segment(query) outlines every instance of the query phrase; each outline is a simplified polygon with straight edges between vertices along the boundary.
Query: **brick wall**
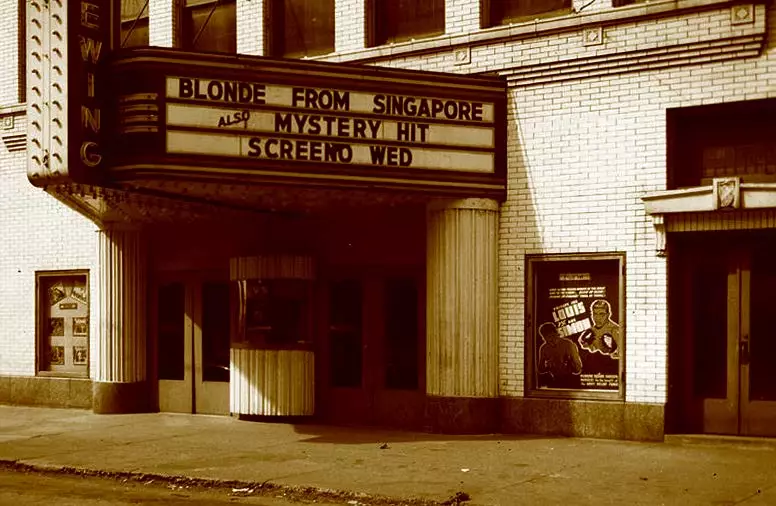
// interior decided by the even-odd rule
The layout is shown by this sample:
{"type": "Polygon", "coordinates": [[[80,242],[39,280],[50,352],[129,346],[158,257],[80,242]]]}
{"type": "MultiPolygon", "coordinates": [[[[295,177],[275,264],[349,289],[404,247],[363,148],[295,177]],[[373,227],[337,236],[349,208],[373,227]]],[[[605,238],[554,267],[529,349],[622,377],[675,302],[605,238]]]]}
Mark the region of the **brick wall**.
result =
{"type": "MultiPolygon", "coordinates": [[[[500,385],[502,395],[517,396],[524,394],[524,269],[526,253],[626,252],[626,320],[626,389],[628,401],[663,403],[666,395],[666,260],[656,257],[654,234],[640,199],[645,193],[665,188],[665,109],[776,96],[776,8],[753,5],[751,20],[724,2],[699,3],[688,0],[650,3],[651,18],[636,18],[646,7],[639,5],[611,10],[599,1],[578,15],[474,32],[479,3],[475,0],[447,0],[446,19],[448,37],[364,50],[364,3],[359,0],[338,0],[335,12],[337,53],[327,58],[333,61],[364,61],[378,65],[464,73],[497,72],[509,78],[508,142],[509,194],[502,207],[500,231],[501,304],[500,385]],[[472,52],[470,58],[456,59],[454,48],[472,52]]],[[[0,254],[0,373],[31,374],[34,368],[34,271],[38,269],[90,268],[94,274],[95,227],[26,181],[22,154],[0,149],[0,225],[3,239],[0,254]]],[[[174,37],[171,0],[151,0],[151,44],[172,46],[174,37]]],[[[253,48],[262,29],[242,18],[241,48],[253,48]]],[[[15,22],[8,15],[0,44],[2,54],[13,54],[15,22]]],[[[258,2],[240,2],[240,11],[258,2]]],[[[3,72],[2,79],[15,79],[13,72],[3,72]]],[[[4,84],[0,93],[8,93],[13,84],[4,84]]],[[[92,298],[96,299],[93,275],[92,298]]]]}
{"type": "MultiPolygon", "coordinates": [[[[4,128],[0,132],[0,249],[0,375],[35,375],[35,272],[44,270],[90,269],[91,299],[97,301],[96,282],[96,226],[40,189],[32,186],[27,179],[26,164],[26,118],[23,107],[17,105],[17,7],[19,3],[15,0],[1,0],[4,15],[0,20],[0,65],[2,65],[0,93],[0,121],[4,128]]],[[[92,306],[90,336],[96,336],[97,313],[92,306]]]]}
{"type": "Polygon", "coordinates": [[[362,49],[366,46],[366,8],[364,0],[335,0],[335,50],[339,52],[356,51],[362,49]]]}
{"type": "MultiPolygon", "coordinates": [[[[10,152],[4,144],[0,149],[0,251],[0,375],[35,375],[35,272],[45,270],[89,269],[90,296],[92,301],[98,300],[96,273],[97,262],[96,239],[96,226],[40,189],[32,186],[26,178],[25,151],[10,152]]],[[[97,313],[93,303],[90,318],[90,340],[93,345],[97,329],[97,313]]],[[[24,115],[17,115],[15,119],[14,134],[23,134],[26,128],[24,115]]]]}
{"type": "Polygon", "coordinates": [[[264,2],[260,1],[244,0],[237,0],[236,6],[237,26],[237,52],[242,54],[255,55],[260,56],[265,53],[264,2]]]}
{"type": "Polygon", "coordinates": [[[18,88],[19,84],[19,75],[18,71],[19,57],[18,39],[20,26],[19,5],[19,0],[0,0],[0,4],[3,14],[0,18],[0,31],[3,35],[0,44],[0,107],[16,105],[19,100],[18,88]]]}
{"type": "Polygon", "coordinates": [[[153,46],[168,47],[178,47],[181,39],[180,26],[181,11],[183,3],[181,0],[149,0],[149,45],[153,46]]]}
{"type": "MultiPolygon", "coordinates": [[[[502,206],[500,236],[501,297],[500,384],[502,396],[524,395],[525,255],[543,253],[626,252],[626,395],[627,401],[665,403],[667,348],[666,259],[656,257],[653,227],[639,199],[648,192],[666,188],[666,108],[776,97],[776,50],[774,42],[776,18],[776,8],[752,7],[753,19],[738,23],[728,3],[699,12],[682,12],[667,17],[613,22],[609,13],[590,15],[591,25],[552,32],[529,34],[538,27],[511,27],[512,36],[473,44],[455,36],[435,42],[441,49],[434,53],[424,42],[404,45],[408,52],[417,47],[422,54],[392,57],[378,50],[332,56],[330,60],[358,60],[359,56],[374,65],[463,73],[498,72],[510,80],[508,115],[508,197],[502,206]],[[456,65],[455,50],[471,50],[470,63],[456,65]],[[606,19],[610,22],[600,33],[596,22],[606,19]]],[[[546,26],[557,28],[563,24],[551,19],[546,26]]],[[[636,12],[637,5],[620,12],[636,12]]]]}
{"type": "Polygon", "coordinates": [[[480,6],[479,2],[473,2],[470,0],[446,0],[445,5],[445,31],[447,34],[468,33],[477,31],[480,26],[480,6]]]}

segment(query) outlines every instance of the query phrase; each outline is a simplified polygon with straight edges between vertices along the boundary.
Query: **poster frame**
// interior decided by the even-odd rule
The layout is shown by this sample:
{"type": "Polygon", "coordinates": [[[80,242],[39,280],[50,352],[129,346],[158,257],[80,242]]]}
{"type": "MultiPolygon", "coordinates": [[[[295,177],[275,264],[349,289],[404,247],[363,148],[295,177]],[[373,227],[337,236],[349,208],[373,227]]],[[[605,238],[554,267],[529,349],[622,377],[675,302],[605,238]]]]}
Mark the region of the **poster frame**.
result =
{"type": "Polygon", "coordinates": [[[525,312],[524,325],[525,347],[524,363],[525,379],[525,396],[530,397],[625,401],[625,359],[627,352],[626,297],[625,288],[626,256],[624,252],[601,253],[540,254],[525,256],[525,312]],[[563,388],[539,388],[535,364],[536,342],[535,320],[537,299],[536,288],[537,265],[549,262],[600,261],[613,261],[618,261],[618,302],[617,321],[621,327],[622,342],[619,359],[619,376],[618,389],[610,391],[563,388]]]}
{"type": "Polygon", "coordinates": [[[44,357],[50,345],[46,340],[49,316],[46,307],[47,294],[43,290],[44,284],[49,278],[66,277],[83,277],[85,281],[85,289],[89,311],[91,317],[91,306],[90,273],[89,269],[68,269],[70,270],[35,271],[35,338],[36,342],[35,365],[36,376],[47,377],[78,378],[89,378],[91,365],[90,349],[91,343],[91,320],[89,320],[89,333],[85,336],[79,336],[85,338],[87,351],[87,361],[83,364],[79,364],[79,368],[86,366],[80,371],[65,371],[61,370],[53,371],[46,368],[48,362],[44,357]]]}

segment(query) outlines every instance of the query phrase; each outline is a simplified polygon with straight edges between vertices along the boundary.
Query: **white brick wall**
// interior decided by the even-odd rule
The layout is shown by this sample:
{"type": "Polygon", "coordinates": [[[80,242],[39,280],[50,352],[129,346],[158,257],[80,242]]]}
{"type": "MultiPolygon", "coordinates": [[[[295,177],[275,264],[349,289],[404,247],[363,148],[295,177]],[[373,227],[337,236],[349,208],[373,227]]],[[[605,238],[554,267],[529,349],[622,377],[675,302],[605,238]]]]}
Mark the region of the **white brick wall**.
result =
{"type": "Polygon", "coordinates": [[[149,45],[153,46],[168,47],[179,47],[181,38],[180,30],[181,22],[180,24],[181,11],[183,3],[182,0],[149,0],[149,45]]]}
{"type": "MultiPolygon", "coordinates": [[[[604,44],[585,46],[580,30],[473,45],[470,65],[456,66],[449,46],[442,41],[439,51],[413,56],[384,57],[365,51],[371,63],[384,66],[452,72],[500,72],[508,76],[525,72],[530,65],[547,65],[547,71],[558,74],[543,85],[539,74],[510,87],[508,122],[508,196],[502,207],[500,244],[501,294],[500,384],[502,396],[524,395],[524,255],[537,253],[626,252],[626,397],[627,401],[665,403],[667,350],[666,260],[656,257],[652,221],[645,215],[640,198],[648,192],[666,188],[666,108],[776,97],[776,9],[770,6],[766,24],[765,7],[757,6],[753,23],[732,26],[729,5],[707,11],[656,19],[611,24],[604,32],[604,44]],[[692,42],[700,44],[689,50],[685,65],[661,69],[656,60],[633,61],[623,74],[603,76],[607,58],[583,71],[596,77],[569,76],[566,66],[577,59],[619,55],[626,51],[650,51],[650,57],[674,45],[692,42]],[[742,36],[761,32],[770,26],[764,53],[754,58],[751,52],[727,61],[703,63],[691,62],[693,56],[707,62],[712,57],[701,55],[723,37],[742,36]]],[[[347,60],[358,60],[359,54],[348,54],[347,60]]],[[[466,9],[458,1],[455,8],[466,9]]]]}
{"type": "Polygon", "coordinates": [[[356,51],[366,47],[366,34],[365,30],[366,12],[365,4],[364,0],[335,0],[335,51],[340,52],[356,51]]]}
{"type": "Polygon", "coordinates": [[[450,34],[468,33],[477,31],[480,27],[480,2],[473,2],[470,0],[446,0],[445,5],[445,33],[450,34]]]}
{"type": "MultiPolygon", "coordinates": [[[[664,403],[666,394],[666,260],[656,257],[653,229],[639,198],[665,186],[666,108],[772,97],[776,96],[776,7],[757,6],[753,23],[732,26],[729,5],[720,5],[713,9],[639,21],[607,22],[602,45],[584,45],[582,28],[473,44],[470,64],[456,66],[447,38],[441,38],[438,51],[426,49],[421,55],[400,56],[401,44],[392,49],[397,56],[382,58],[364,47],[364,1],[338,0],[335,13],[337,51],[351,60],[369,56],[371,64],[462,73],[497,72],[510,76],[508,127],[509,193],[502,207],[500,245],[501,293],[500,385],[503,396],[524,394],[524,260],[526,254],[624,251],[627,255],[626,316],[626,389],[628,401],[664,403]],[[703,52],[732,37],[755,35],[769,29],[763,54],[725,54],[726,61],[714,61],[703,52]],[[652,57],[688,42],[695,43],[672,68],[652,57]],[[643,50],[645,58],[623,63],[617,74],[607,70],[612,57],[643,50]],[[524,74],[532,65],[543,65],[550,78],[524,74]],[[570,75],[568,68],[587,62],[583,75],[570,75]]],[[[0,340],[0,374],[32,374],[34,370],[34,270],[91,268],[92,300],[96,300],[96,227],[27,182],[21,153],[9,154],[0,146],[0,340]]],[[[15,23],[9,15],[0,21],[2,65],[9,65],[7,55],[14,55],[10,70],[2,73],[2,104],[15,100],[15,23]]],[[[261,51],[260,1],[240,1],[240,51],[261,51]]],[[[446,27],[454,35],[474,31],[479,18],[478,0],[447,0],[446,27]]],[[[174,45],[171,0],[151,0],[151,44],[174,45]]]]}
{"type": "MultiPolygon", "coordinates": [[[[0,145],[0,375],[35,375],[35,271],[85,269],[90,271],[90,296],[92,301],[98,300],[96,281],[97,253],[97,242],[96,226],[40,189],[32,186],[27,179],[24,152],[9,153],[4,145],[0,145]]],[[[97,329],[97,313],[94,303],[90,309],[90,340],[93,345],[97,329]]],[[[15,116],[14,134],[23,133],[26,128],[25,117],[15,116]]]]}
{"type": "Polygon", "coordinates": [[[0,33],[2,37],[0,44],[0,107],[16,105],[19,101],[18,93],[19,81],[18,65],[19,61],[18,50],[18,37],[20,25],[18,0],[0,0],[0,8],[4,14],[0,18],[0,33]]]}
{"type": "MultiPolygon", "coordinates": [[[[40,189],[33,187],[27,179],[26,151],[9,152],[4,142],[0,142],[0,375],[35,375],[35,271],[85,269],[90,270],[91,297],[96,300],[96,226],[40,189]]],[[[0,137],[26,135],[26,116],[6,107],[17,104],[18,61],[17,56],[17,0],[0,0],[4,15],[0,20],[0,81],[0,119],[13,117],[13,130],[0,130],[0,137]]],[[[97,311],[91,307],[91,337],[96,335],[97,311]]]]}
{"type": "Polygon", "coordinates": [[[264,14],[264,2],[255,0],[237,0],[236,6],[237,26],[237,53],[260,56],[264,54],[265,43],[264,14]]]}

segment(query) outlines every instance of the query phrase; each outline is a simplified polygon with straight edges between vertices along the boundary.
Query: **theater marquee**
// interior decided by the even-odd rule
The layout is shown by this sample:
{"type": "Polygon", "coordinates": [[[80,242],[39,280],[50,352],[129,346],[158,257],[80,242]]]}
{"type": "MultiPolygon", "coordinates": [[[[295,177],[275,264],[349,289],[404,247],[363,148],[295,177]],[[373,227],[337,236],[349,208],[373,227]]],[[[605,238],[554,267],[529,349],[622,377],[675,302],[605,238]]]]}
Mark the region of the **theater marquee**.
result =
{"type": "Polygon", "coordinates": [[[271,85],[260,83],[167,77],[167,150],[171,153],[195,153],[292,161],[440,169],[492,173],[494,169],[494,133],[493,104],[475,101],[356,92],[343,90],[271,85]],[[187,128],[204,128],[209,132],[192,132],[187,128]]]}
{"type": "Polygon", "coordinates": [[[500,196],[505,191],[505,82],[494,77],[476,77],[285,60],[191,54],[183,58],[180,52],[147,49],[130,52],[116,62],[117,87],[124,89],[119,102],[120,131],[117,139],[122,147],[116,169],[123,177],[139,170],[152,171],[148,163],[136,164],[141,143],[146,154],[152,153],[159,174],[174,164],[177,175],[188,165],[194,173],[216,172],[222,176],[300,184],[325,178],[328,185],[398,187],[457,194],[500,196]]]}

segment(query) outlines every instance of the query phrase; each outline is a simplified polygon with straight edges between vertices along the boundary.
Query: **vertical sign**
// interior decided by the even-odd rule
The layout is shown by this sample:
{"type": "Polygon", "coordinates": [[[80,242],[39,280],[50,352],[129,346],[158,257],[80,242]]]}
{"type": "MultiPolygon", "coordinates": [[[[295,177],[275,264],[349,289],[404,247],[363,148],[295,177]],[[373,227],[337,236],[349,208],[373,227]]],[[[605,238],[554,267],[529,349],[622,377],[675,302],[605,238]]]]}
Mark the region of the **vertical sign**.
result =
{"type": "Polygon", "coordinates": [[[538,389],[567,389],[589,391],[619,391],[621,366],[624,350],[624,334],[621,319],[623,300],[621,277],[622,258],[610,256],[606,258],[573,260],[535,259],[529,260],[532,279],[532,299],[530,303],[533,340],[533,385],[538,389]]]}
{"type": "Polygon", "coordinates": [[[104,125],[106,77],[101,69],[103,61],[110,51],[110,39],[112,16],[110,0],[80,0],[69,2],[68,21],[68,120],[69,124],[68,137],[69,144],[68,169],[70,176],[80,179],[81,175],[90,173],[103,165],[104,149],[101,139],[104,125]]]}

